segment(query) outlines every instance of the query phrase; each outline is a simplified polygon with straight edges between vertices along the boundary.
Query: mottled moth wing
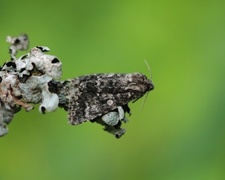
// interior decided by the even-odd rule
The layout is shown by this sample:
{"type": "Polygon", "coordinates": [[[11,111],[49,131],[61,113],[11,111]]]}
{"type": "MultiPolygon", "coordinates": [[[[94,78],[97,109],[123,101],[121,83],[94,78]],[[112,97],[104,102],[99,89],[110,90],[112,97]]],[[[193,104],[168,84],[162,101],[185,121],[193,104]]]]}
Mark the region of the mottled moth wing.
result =
{"type": "Polygon", "coordinates": [[[71,80],[70,83],[68,105],[68,117],[71,124],[76,125],[86,121],[95,119],[109,112],[115,110],[119,106],[126,106],[130,101],[135,100],[143,96],[147,92],[154,88],[152,82],[148,80],[146,76],[140,73],[122,74],[117,74],[113,73],[111,74],[97,74],[81,76],[71,80]]]}

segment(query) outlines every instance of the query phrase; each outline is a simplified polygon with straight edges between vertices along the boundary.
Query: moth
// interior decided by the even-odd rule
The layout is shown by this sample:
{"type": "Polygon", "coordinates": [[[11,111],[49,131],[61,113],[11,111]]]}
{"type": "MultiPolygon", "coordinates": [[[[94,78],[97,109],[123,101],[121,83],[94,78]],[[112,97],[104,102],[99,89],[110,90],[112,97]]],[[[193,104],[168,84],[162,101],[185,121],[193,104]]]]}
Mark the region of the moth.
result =
{"type": "Polygon", "coordinates": [[[119,138],[125,133],[125,129],[121,128],[121,124],[128,121],[125,115],[125,113],[131,114],[130,109],[128,105],[129,102],[138,100],[140,98],[150,91],[154,89],[154,86],[151,80],[150,80],[144,75],[140,73],[130,73],[126,74],[116,73],[100,73],[98,74],[86,75],[75,78],[70,80],[64,81],[59,81],[53,80],[48,83],[50,93],[56,93],[59,97],[59,107],[61,107],[68,111],[68,117],[70,125],[78,125],[82,123],[87,121],[96,122],[105,126],[104,130],[115,135],[115,137],[119,138]]]}

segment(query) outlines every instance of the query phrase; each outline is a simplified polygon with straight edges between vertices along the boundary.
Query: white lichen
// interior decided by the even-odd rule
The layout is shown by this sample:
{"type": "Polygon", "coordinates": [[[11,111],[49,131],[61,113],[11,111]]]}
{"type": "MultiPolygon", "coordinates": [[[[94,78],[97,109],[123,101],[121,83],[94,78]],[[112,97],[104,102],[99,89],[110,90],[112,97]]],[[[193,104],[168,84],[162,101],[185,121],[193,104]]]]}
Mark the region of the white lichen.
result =
{"type": "Polygon", "coordinates": [[[11,121],[15,113],[17,113],[22,106],[27,112],[34,108],[32,104],[41,103],[39,109],[41,113],[53,111],[57,109],[59,101],[58,95],[49,91],[48,83],[54,79],[60,79],[62,74],[62,64],[59,59],[55,56],[46,54],[50,49],[44,46],[39,46],[32,48],[30,52],[24,55],[17,59],[16,54],[18,50],[26,50],[29,44],[27,35],[21,35],[18,37],[14,37],[8,36],[6,41],[10,44],[10,50],[11,60],[7,62],[1,67],[0,74],[0,137],[8,133],[8,130],[7,126],[11,121]]]}
{"type": "Polygon", "coordinates": [[[16,59],[16,57],[15,56],[18,50],[27,50],[27,49],[29,45],[28,36],[25,34],[23,34],[17,37],[15,37],[7,36],[6,41],[7,42],[10,44],[10,49],[9,47],[11,57],[12,59],[16,59]]]}

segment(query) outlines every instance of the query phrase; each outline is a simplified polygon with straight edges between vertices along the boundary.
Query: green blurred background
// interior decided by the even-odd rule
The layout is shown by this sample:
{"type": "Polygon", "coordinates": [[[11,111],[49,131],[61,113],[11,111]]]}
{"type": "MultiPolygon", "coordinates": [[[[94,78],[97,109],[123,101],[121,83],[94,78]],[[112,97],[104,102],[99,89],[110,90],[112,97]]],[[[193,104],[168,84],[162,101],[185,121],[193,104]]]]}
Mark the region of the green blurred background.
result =
{"type": "Polygon", "coordinates": [[[156,90],[150,92],[142,108],[144,98],[130,105],[132,112],[129,123],[123,125],[127,130],[126,134],[119,140],[104,131],[98,124],[86,123],[76,127],[68,125],[66,112],[60,109],[53,113],[42,115],[38,112],[38,106],[30,114],[23,111],[17,114],[9,127],[9,134],[0,139],[0,180],[29,180],[94,179],[165,180],[225,180],[225,174],[225,87],[224,83],[225,67],[225,1],[218,0],[160,1],[147,0],[129,1],[118,0],[110,1],[73,0],[55,1],[0,1],[0,58],[1,64],[9,58],[8,45],[4,40],[7,35],[17,35],[24,32],[28,34],[30,39],[30,47],[38,45],[48,46],[51,50],[50,54],[56,55],[63,63],[63,80],[85,74],[104,72],[141,72],[151,76],[144,62],[145,58],[150,65],[156,90]]]}

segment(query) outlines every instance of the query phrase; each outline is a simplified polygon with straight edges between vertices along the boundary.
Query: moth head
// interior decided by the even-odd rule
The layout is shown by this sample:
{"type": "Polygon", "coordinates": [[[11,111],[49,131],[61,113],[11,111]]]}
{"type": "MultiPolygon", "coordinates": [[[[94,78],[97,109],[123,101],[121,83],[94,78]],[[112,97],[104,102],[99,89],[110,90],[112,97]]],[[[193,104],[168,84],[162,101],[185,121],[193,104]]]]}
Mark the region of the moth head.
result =
{"type": "Polygon", "coordinates": [[[152,81],[152,74],[151,69],[146,59],[145,62],[145,63],[147,67],[150,74],[150,79],[148,79],[146,78],[148,82],[145,84],[148,84],[148,91],[150,91],[154,89],[154,85],[152,81]]]}
{"type": "Polygon", "coordinates": [[[147,91],[150,91],[154,89],[154,85],[151,80],[148,80],[148,88],[149,90],[147,91]]]}

